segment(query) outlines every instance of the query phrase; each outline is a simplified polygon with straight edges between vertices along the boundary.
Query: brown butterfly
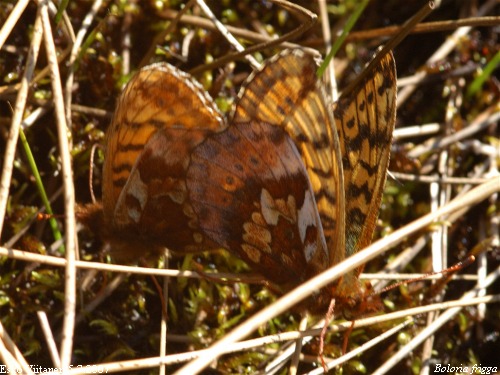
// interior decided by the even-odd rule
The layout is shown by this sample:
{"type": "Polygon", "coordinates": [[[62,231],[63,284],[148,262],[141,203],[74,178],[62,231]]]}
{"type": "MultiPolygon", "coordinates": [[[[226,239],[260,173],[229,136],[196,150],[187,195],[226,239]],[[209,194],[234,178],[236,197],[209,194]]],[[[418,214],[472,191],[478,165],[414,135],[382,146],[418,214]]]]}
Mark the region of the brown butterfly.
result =
{"type": "MultiPolygon", "coordinates": [[[[287,280],[289,285],[296,286],[306,279],[345,259],[370,243],[375,226],[387,172],[392,134],[395,122],[396,98],[396,78],[395,65],[392,54],[385,55],[371,74],[340,99],[336,106],[334,123],[324,87],[315,75],[316,65],[313,58],[297,50],[284,52],[266,63],[261,70],[251,76],[241,93],[232,118],[232,122],[259,120],[284,128],[298,146],[312,185],[327,244],[327,252],[314,259],[302,258],[303,269],[299,276],[290,270],[287,280]]],[[[323,308],[333,297],[345,310],[355,309],[364,297],[364,287],[358,279],[361,270],[347,274],[336,284],[315,295],[317,307],[323,308]]],[[[273,270],[269,270],[266,275],[272,280],[273,270]]]]}
{"type": "MultiPolygon", "coordinates": [[[[174,251],[187,252],[223,247],[238,255],[282,291],[286,291],[338,262],[368,243],[371,238],[385,180],[395,109],[395,72],[392,56],[386,56],[376,70],[347,97],[340,100],[337,107],[338,121],[333,122],[331,106],[322,84],[315,76],[315,60],[298,49],[282,53],[264,64],[261,70],[251,76],[241,93],[228,126],[215,106],[198,84],[187,75],[166,64],[158,64],[143,69],[130,81],[121,97],[107,137],[104,172],[103,204],[86,207],[86,222],[100,229],[103,238],[110,242],[113,256],[121,260],[134,260],[150,251],[157,253],[165,246],[174,251]]],[[[359,301],[362,287],[355,274],[348,274],[341,281],[316,294],[315,305],[322,308],[334,297],[349,308],[359,301]]]]}
{"type": "Polygon", "coordinates": [[[187,74],[168,64],[161,63],[145,67],[132,78],[120,96],[113,120],[106,136],[105,162],[103,170],[103,187],[102,202],[84,206],[79,215],[84,223],[96,232],[110,245],[111,253],[115,260],[127,263],[136,261],[142,257],[162,254],[166,245],[174,251],[201,251],[217,246],[206,240],[202,233],[197,231],[195,215],[187,199],[186,174],[192,151],[211,134],[222,131],[226,128],[225,120],[203,88],[187,74]]]}
{"type": "MultiPolygon", "coordinates": [[[[286,215],[291,236],[281,240],[283,247],[294,247],[294,253],[300,254],[304,248],[322,246],[318,254],[324,253],[326,248],[308,177],[294,144],[282,129],[263,123],[252,122],[235,124],[228,128],[212,101],[198,83],[186,74],[167,64],[156,64],[140,71],[128,84],[121,97],[111,126],[108,131],[104,171],[103,204],[88,205],[83,220],[95,228],[111,246],[111,252],[115,259],[126,262],[135,260],[151,252],[158,253],[165,247],[177,252],[191,252],[229,246],[206,235],[209,229],[199,227],[199,221],[206,223],[206,217],[193,207],[203,188],[203,179],[210,180],[214,188],[222,186],[229,188],[229,181],[240,181],[238,192],[233,195],[247,203],[248,208],[262,199],[263,204],[277,204],[273,213],[270,206],[267,215],[286,215]],[[222,173],[218,170],[206,177],[207,171],[200,169],[201,159],[206,152],[214,153],[213,170],[218,162],[240,174],[221,181],[222,173]],[[217,143],[225,143],[226,157],[232,155],[233,159],[222,162],[216,159],[214,148],[217,143]],[[302,220],[304,225],[300,226],[301,234],[296,220],[302,220]],[[303,207],[306,218],[298,210],[303,207]],[[307,221],[311,222],[311,229],[307,225],[307,221]]],[[[228,196],[221,191],[210,196],[212,203],[223,205],[228,196]]],[[[233,232],[242,230],[224,216],[218,220],[225,220],[223,228],[233,232]]],[[[276,261],[267,267],[281,268],[280,252],[275,252],[276,261]]],[[[252,259],[249,251],[239,255],[248,261],[252,259]]]]}

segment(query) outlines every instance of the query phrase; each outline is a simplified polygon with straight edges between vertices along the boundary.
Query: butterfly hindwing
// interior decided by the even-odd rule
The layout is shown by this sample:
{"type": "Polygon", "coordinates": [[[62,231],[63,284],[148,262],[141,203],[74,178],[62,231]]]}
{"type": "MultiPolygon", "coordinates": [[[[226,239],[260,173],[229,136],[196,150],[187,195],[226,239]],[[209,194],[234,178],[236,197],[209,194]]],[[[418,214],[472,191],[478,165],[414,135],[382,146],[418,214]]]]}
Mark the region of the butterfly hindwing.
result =
{"type": "MultiPolygon", "coordinates": [[[[190,195],[190,201],[197,215],[200,228],[209,238],[221,246],[235,252],[266,278],[282,286],[289,284],[297,285],[308,276],[305,268],[321,267],[327,262],[324,238],[320,221],[308,176],[294,143],[282,129],[262,122],[234,123],[226,131],[210,136],[205,142],[195,149],[187,176],[187,184],[190,195]]],[[[319,272],[316,268],[311,273],[319,272]]]]}
{"type": "Polygon", "coordinates": [[[255,120],[264,121],[284,129],[296,144],[305,165],[314,193],[325,234],[330,260],[324,265],[325,269],[330,265],[335,254],[344,249],[344,188],[339,141],[335,131],[330,102],[327,97],[324,87],[315,74],[317,66],[314,58],[300,50],[287,50],[265,62],[261,69],[251,75],[241,91],[233,116],[233,121],[237,122],[255,120]]]}
{"type": "Polygon", "coordinates": [[[143,256],[146,247],[168,247],[177,251],[203,251],[207,244],[201,234],[196,231],[196,222],[193,218],[192,210],[186,203],[187,193],[185,183],[185,176],[193,149],[211,133],[222,131],[227,124],[206,91],[189,75],[166,63],[149,65],[137,73],[128,83],[121,96],[111,125],[108,130],[103,175],[103,211],[105,223],[110,223],[109,236],[113,241],[111,249],[115,259],[126,261],[143,256]]]}
{"type": "Polygon", "coordinates": [[[149,139],[138,158],[120,195],[115,209],[113,225],[115,229],[140,237],[146,237],[149,242],[161,244],[176,252],[197,252],[210,249],[212,245],[205,238],[198,228],[196,217],[188,201],[188,191],[186,185],[186,174],[193,150],[208,137],[211,132],[205,129],[175,129],[161,129],[155,132],[149,139]]]}
{"type": "Polygon", "coordinates": [[[105,163],[103,171],[103,196],[104,214],[106,218],[112,221],[116,204],[124,186],[136,161],[149,139],[156,131],[173,127],[188,129],[209,129],[213,131],[221,131],[225,126],[225,122],[212,100],[201,86],[187,74],[166,63],[159,63],[148,66],[137,73],[126,86],[119,100],[112,123],[107,133],[105,157],[105,163]]]}

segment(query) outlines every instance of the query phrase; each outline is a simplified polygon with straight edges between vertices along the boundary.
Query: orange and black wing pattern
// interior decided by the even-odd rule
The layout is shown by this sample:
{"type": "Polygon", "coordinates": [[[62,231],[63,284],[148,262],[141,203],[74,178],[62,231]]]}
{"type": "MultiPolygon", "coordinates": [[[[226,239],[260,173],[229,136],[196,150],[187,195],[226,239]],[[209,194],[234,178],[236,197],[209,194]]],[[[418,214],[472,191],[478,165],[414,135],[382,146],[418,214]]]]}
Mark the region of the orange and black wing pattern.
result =
{"type": "Polygon", "coordinates": [[[192,150],[210,134],[223,130],[226,126],[225,120],[207,93],[191,76],[168,64],[158,63],[147,67],[138,72],[126,86],[119,100],[111,126],[108,130],[103,175],[103,199],[104,221],[111,224],[111,236],[115,241],[113,253],[117,259],[135,258],[135,252],[129,255],[120,253],[118,242],[125,242],[130,249],[138,243],[163,245],[178,251],[199,251],[203,249],[203,237],[197,232],[191,209],[186,203],[187,194],[185,176],[192,150]]]}
{"type": "Polygon", "coordinates": [[[388,169],[391,145],[396,113],[396,70],[393,55],[390,53],[383,56],[379,64],[360,82],[346,95],[341,96],[335,108],[335,123],[339,135],[344,175],[346,206],[346,257],[351,255],[370,244],[375,227],[388,169]]]}
{"type": "MultiPolygon", "coordinates": [[[[313,57],[297,49],[285,51],[267,61],[260,70],[252,74],[242,90],[233,115],[233,122],[241,122],[255,120],[264,121],[284,129],[297,145],[310,180],[320,215],[329,252],[341,251],[345,248],[344,191],[344,182],[341,161],[340,146],[333,119],[331,105],[322,82],[316,76],[317,64],[313,57]]],[[[326,269],[333,263],[330,255],[329,260],[322,268],[326,269]]]]}

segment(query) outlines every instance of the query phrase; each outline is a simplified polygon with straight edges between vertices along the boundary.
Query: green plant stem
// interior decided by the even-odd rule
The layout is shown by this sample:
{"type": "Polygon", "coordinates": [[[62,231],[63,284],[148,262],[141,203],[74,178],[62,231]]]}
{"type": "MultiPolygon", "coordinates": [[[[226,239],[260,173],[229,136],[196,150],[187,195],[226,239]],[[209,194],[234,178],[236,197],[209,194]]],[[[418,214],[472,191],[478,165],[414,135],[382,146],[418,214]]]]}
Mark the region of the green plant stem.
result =
{"type": "Polygon", "coordinates": [[[356,9],[354,13],[350,16],[343,30],[341,35],[337,38],[330,51],[319,68],[317,72],[317,77],[322,77],[326,68],[331,60],[335,55],[346,40],[347,36],[353,27],[368,4],[369,0],[364,0],[356,9]]]}
{"type": "MultiPolygon", "coordinates": [[[[46,214],[53,215],[53,212],[50,203],[43,185],[43,183],[30,147],[27,141],[25,134],[21,128],[20,131],[19,136],[26,155],[31,169],[41,198],[46,210],[46,214]]],[[[62,235],[59,229],[57,221],[54,217],[49,217],[49,224],[52,230],[54,238],[57,241],[62,239],[62,235]]],[[[60,253],[64,253],[64,246],[62,244],[59,248],[60,253]]]]}

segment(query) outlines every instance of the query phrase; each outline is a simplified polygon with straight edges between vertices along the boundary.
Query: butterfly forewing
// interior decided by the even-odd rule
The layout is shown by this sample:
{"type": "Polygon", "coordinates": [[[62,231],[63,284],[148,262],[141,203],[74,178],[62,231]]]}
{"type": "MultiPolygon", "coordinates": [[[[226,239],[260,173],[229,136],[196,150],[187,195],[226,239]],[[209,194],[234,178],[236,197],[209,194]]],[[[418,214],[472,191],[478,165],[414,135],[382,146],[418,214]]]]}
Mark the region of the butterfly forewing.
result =
{"type": "MultiPolygon", "coordinates": [[[[233,121],[238,122],[254,120],[264,121],[284,129],[295,142],[299,150],[306,168],[314,193],[323,226],[329,252],[344,251],[344,188],[339,141],[334,128],[331,106],[323,86],[315,74],[317,65],[313,58],[299,50],[287,50],[265,63],[261,69],[251,75],[242,90],[233,115],[233,121]]],[[[327,268],[332,260],[330,254],[330,261],[322,267],[327,268]]]]}
{"type": "Polygon", "coordinates": [[[393,56],[389,53],[383,57],[380,62],[366,78],[357,85],[345,96],[341,96],[335,110],[335,121],[339,136],[343,162],[346,203],[346,255],[349,256],[368,245],[371,241],[377,218],[386,177],[389,159],[390,148],[395,121],[396,105],[396,74],[393,56]]]}

